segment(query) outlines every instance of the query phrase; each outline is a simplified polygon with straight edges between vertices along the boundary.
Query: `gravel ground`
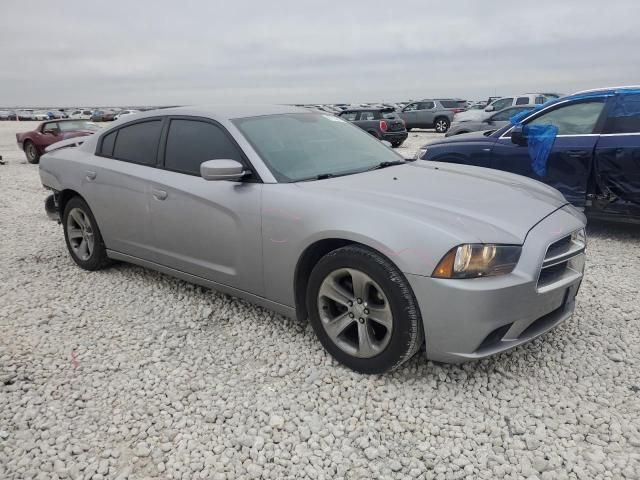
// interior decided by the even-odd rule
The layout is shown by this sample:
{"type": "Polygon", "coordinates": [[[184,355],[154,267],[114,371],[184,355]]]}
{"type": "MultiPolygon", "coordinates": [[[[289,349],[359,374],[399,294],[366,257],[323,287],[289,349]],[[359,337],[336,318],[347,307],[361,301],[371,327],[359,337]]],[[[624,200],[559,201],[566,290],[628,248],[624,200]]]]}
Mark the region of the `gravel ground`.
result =
{"type": "MultiPolygon", "coordinates": [[[[640,478],[640,248],[638,228],[598,224],[589,227],[588,269],[574,317],[534,343],[488,360],[457,366],[434,364],[420,354],[397,371],[385,376],[360,376],[338,365],[323,351],[309,327],[241,301],[138,267],[122,264],[94,274],[74,266],[65,249],[61,227],[46,219],[36,166],[28,165],[15,146],[14,132],[28,123],[0,123],[0,153],[8,162],[0,171],[0,479],[85,479],[128,478],[197,479],[272,478],[348,479],[393,478],[455,479],[464,478],[553,479],[640,478]]],[[[407,154],[435,134],[412,132],[407,154]]]]}

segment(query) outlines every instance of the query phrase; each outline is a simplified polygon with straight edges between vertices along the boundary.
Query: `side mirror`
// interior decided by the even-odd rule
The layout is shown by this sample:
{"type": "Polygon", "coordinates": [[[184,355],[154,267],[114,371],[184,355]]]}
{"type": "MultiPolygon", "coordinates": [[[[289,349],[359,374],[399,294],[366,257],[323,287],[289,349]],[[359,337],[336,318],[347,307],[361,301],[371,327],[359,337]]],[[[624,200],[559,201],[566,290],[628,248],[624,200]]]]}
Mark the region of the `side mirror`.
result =
{"type": "Polygon", "coordinates": [[[382,143],[386,146],[390,148],[392,148],[392,144],[389,142],[385,140],[382,140],[381,143],[382,143]]]}
{"type": "Polygon", "coordinates": [[[495,111],[495,107],[492,105],[487,106],[484,110],[486,112],[491,112],[495,111]]]}
{"type": "Polygon", "coordinates": [[[514,144],[522,146],[527,144],[527,138],[524,132],[522,125],[515,125],[511,131],[511,140],[514,144]]]}
{"type": "Polygon", "coordinates": [[[237,180],[245,176],[248,172],[244,170],[244,166],[238,161],[230,159],[217,159],[203,162],[200,166],[200,172],[202,178],[209,181],[226,180],[237,180]]]}

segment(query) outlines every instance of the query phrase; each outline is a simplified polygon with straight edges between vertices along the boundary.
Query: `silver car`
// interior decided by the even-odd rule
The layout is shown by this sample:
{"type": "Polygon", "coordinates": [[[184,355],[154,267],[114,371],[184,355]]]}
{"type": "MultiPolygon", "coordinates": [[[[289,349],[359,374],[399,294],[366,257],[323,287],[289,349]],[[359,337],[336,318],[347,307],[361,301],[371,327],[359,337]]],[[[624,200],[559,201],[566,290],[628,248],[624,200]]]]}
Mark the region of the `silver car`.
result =
{"type": "Polygon", "coordinates": [[[359,372],[380,373],[398,367],[425,345],[427,358],[452,363],[485,357],[520,345],[551,329],[570,316],[583,273],[585,242],[585,219],[559,192],[536,181],[502,172],[474,167],[406,160],[362,130],[337,117],[293,107],[246,107],[178,108],[142,113],[86,138],[83,146],[55,149],[41,158],[40,174],[43,184],[54,192],[47,202],[49,216],[60,219],[70,256],[82,269],[97,270],[116,260],[134,263],[252,301],[288,316],[309,319],[322,345],[340,362],[359,372]]]}

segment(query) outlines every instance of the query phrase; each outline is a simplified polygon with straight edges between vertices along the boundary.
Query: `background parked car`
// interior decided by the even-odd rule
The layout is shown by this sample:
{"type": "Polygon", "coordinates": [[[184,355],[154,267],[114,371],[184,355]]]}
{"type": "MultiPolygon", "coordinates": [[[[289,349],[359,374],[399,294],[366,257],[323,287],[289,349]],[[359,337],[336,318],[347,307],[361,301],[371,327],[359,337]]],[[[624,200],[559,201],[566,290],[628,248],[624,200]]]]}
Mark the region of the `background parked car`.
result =
{"type": "Polygon", "coordinates": [[[0,110],[0,120],[16,120],[16,112],[7,110],[0,110]]]}
{"type": "Polygon", "coordinates": [[[139,110],[127,109],[128,110],[123,110],[119,112],[119,113],[115,115],[114,120],[117,120],[128,115],[132,115],[140,112],[139,110]]]}
{"type": "Polygon", "coordinates": [[[495,130],[503,127],[509,124],[510,120],[514,115],[531,110],[536,107],[533,105],[525,105],[523,106],[515,106],[507,108],[489,115],[488,117],[481,120],[474,120],[457,122],[455,116],[450,128],[446,133],[445,137],[478,131],[495,130]]]}
{"type": "Polygon", "coordinates": [[[561,191],[568,200],[591,216],[624,221],[640,222],[640,111],[640,86],[627,88],[595,90],[561,98],[531,112],[515,126],[508,125],[490,134],[479,132],[446,138],[424,146],[416,156],[426,160],[482,166],[519,174],[544,182],[561,191]],[[540,137],[532,136],[534,131],[549,126],[558,130],[550,138],[550,154],[542,159],[530,145],[540,145],[540,137]]]}
{"type": "Polygon", "coordinates": [[[394,148],[399,147],[406,139],[408,135],[404,122],[398,115],[393,108],[389,107],[383,108],[373,108],[351,109],[346,110],[337,115],[342,118],[353,123],[378,139],[389,141],[394,148]]]}
{"type": "Polygon", "coordinates": [[[86,120],[71,120],[60,120],[43,122],[37,126],[35,130],[16,134],[16,138],[18,145],[24,152],[29,163],[38,163],[41,155],[44,153],[46,147],[59,141],[74,137],[89,135],[100,129],[100,127],[86,120]]]}
{"type": "Polygon", "coordinates": [[[439,133],[445,133],[448,129],[455,114],[463,111],[466,105],[466,101],[457,99],[424,99],[419,101],[410,103],[401,110],[400,116],[405,123],[408,132],[413,128],[433,128],[439,133]]]}
{"type": "Polygon", "coordinates": [[[94,122],[100,122],[113,121],[115,118],[115,112],[107,110],[96,110],[91,114],[90,120],[94,122]]]}
{"type": "Polygon", "coordinates": [[[90,119],[92,115],[92,111],[88,109],[75,109],[77,110],[73,110],[70,114],[70,118],[75,119],[90,119]]]}

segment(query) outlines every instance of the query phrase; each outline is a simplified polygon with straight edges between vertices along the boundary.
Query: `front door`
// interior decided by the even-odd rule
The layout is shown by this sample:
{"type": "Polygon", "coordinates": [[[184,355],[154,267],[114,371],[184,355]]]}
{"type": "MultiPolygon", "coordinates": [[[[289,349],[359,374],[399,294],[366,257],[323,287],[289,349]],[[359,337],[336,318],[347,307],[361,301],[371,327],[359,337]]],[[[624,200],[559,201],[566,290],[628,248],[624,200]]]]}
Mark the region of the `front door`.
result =
{"type": "Polygon", "coordinates": [[[562,103],[551,109],[542,112],[531,120],[525,121],[525,133],[527,125],[554,125],[559,129],[546,163],[546,168],[544,172],[534,170],[528,145],[517,145],[512,142],[508,132],[498,139],[492,151],[492,168],[527,176],[543,182],[557,189],[576,207],[585,207],[588,184],[593,167],[594,150],[599,137],[598,128],[604,107],[604,98],[593,98],[569,103],[562,103]]]}
{"type": "Polygon", "coordinates": [[[160,154],[164,160],[164,168],[156,169],[151,176],[150,210],[153,234],[154,261],[171,268],[236,288],[258,294],[263,291],[262,270],[261,215],[260,211],[262,184],[249,179],[245,181],[206,181],[200,175],[200,164],[205,161],[219,159],[233,159],[244,163],[245,159],[240,149],[223,127],[209,120],[190,117],[172,117],[169,124],[164,151],[160,154]]]}

